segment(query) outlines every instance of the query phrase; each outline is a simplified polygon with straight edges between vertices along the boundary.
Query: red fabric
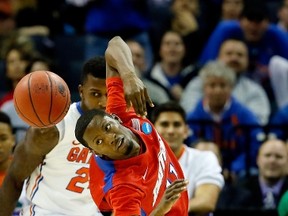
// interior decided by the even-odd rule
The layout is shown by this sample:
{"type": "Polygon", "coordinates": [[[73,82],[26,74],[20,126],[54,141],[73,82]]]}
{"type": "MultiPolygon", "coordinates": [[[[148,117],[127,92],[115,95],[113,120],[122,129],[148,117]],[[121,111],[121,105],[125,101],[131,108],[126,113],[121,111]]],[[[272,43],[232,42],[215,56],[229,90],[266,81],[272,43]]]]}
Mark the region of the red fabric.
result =
{"type": "MultiPolygon", "coordinates": [[[[119,116],[122,121],[124,126],[128,128],[141,139],[145,146],[143,153],[135,157],[123,160],[111,161],[104,160],[98,157],[94,157],[91,161],[90,170],[90,190],[93,198],[100,210],[107,210],[107,207],[114,211],[115,216],[130,215],[141,215],[141,211],[149,215],[162,198],[166,188],[169,184],[177,179],[183,179],[184,177],[182,170],[176,158],[166,142],[162,140],[149,120],[140,118],[132,111],[126,112],[126,104],[124,99],[122,81],[118,78],[114,77],[107,79],[106,83],[108,90],[108,98],[106,110],[119,116]],[[143,125],[151,128],[151,130],[143,129],[143,125]]],[[[180,198],[175,204],[167,215],[188,215],[188,197],[187,192],[183,192],[180,198]]]]}
{"type": "Polygon", "coordinates": [[[4,103],[8,101],[13,100],[13,92],[9,92],[3,96],[0,100],[0,109],[1,107],[4,103]]]}

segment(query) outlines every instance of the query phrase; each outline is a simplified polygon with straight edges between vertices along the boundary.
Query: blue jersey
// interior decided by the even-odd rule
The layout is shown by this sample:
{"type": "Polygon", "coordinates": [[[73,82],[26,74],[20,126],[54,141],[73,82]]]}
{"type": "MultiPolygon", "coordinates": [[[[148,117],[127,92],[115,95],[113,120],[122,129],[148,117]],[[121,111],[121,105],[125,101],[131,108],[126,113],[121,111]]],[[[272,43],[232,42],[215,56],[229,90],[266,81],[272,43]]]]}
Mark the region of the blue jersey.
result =
{"type": "Polygon", "coordinates": [[[192,131],[192,135],[188,139],[190,143],[202,138],[210,140],[219,145],[223,158],[224,167],[237,173],[246,169],[246,161],[249,160],[251,166],[256,168],[256,162],[255,160],[260,143],[259,138],[261,134],[263,135],[262,129],[255,115],[249,110],[233,98],[232,97],[230,106],[222,113],[220,121],[214,121],[211,113],[204,109],[203,100],[199,101],[194,111],[188,114],[187,119],[190,127],[192,131]]]}

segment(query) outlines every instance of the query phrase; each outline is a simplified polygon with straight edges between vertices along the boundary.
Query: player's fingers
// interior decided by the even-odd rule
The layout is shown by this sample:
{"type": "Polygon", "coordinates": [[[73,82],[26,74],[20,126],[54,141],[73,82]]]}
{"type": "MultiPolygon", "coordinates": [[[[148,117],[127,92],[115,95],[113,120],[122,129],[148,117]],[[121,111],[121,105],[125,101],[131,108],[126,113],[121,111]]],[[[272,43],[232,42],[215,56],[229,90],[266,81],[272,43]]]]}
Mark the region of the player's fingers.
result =
{"type": "Polygon", "coordinates": [[[140,115],[139,105],[138,104],[137,97],[132,97],[130,100],[132,104],[132,106],[133,106],[135,111],[137,115],[140,115]]]}
{"type": "Polygon", "coordinates": [[[140,104],[141,102],[140,106],[141,104],[141,108],[143,115],[141,116],[146,116],[147,114],[146,100],[145,93],[143,90],[141,93],[141,99],[140,104]]]}
{"type": "MultiPolygon", "coordinates": [[[[154,105],[151,98],[150,97],[146,88],[145,87],[144,93],[145,97],[145,101],[147,101],[150,107],[154,107],[154,105]]],[[[145,105],[146,107],[146,104],[145,105]]]]}
{"type": "Polygon", "coordinates": [[[133,99],[133,105],[136,107],[135,112],[139,115],[143,117],[145,117],[147,113],[146,108],[146,102],[145,98],[144,93],[141,89],[140,91],[135,93],[133,97],[134,101],[133,99]]]}
{"type": "Polygon", "coordinates": [[[128,95],[125,95],[126,104],[127,110],[130,108],[132,103],[128,95]]]}
{"type": "Polygon", "coordinates": [[[172,202],[178,200],[180,198],[181,194],[176,194],[172,196],[168,198],[167,197],[167,201],[172,202]]]}

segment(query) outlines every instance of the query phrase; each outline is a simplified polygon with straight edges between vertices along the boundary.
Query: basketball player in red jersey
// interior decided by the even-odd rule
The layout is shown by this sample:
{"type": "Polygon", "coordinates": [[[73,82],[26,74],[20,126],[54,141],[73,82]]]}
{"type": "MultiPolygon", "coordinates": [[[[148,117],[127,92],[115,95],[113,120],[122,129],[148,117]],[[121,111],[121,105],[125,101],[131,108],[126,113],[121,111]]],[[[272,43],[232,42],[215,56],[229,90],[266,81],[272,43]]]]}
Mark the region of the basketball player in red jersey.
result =
{"type": "Polygon", "coordinates": [[[152,102],[142,81],[135,74],[130,72],[134,70],[131,53],[127,45],[120,37],[114,37],[109,43],[108,47],[105,54],[106,62],[106,84],[108,93],[106,111],[96,109],[88,111],[79,118],[76,125],[75,134],[78,140],[84,145],[94,151],[95,155],[91,160],[90,165],[90,191],[95,202],[101,211],[113,211],[115,216],[140,215],[180,215],[178,216],[188,215],[188,198],[186,189],[187,181],[184,180],[184,176],[179,164],[173,153],[166,142],[159,135],[149,120],[144,117],[146,114],[146,102],[153,106],[152,102]],[[166,188],[172,183],[175,190],[170,191],[174,194],[169,202],[160,202],[164,195],[166,188]],[[135,111],[129,107],[130,105],[134,105],[135,111]],[[140,116],[136,115],[135,110],[140,116]],[[133,90],[131,87],[133,83],[133,90]]]}

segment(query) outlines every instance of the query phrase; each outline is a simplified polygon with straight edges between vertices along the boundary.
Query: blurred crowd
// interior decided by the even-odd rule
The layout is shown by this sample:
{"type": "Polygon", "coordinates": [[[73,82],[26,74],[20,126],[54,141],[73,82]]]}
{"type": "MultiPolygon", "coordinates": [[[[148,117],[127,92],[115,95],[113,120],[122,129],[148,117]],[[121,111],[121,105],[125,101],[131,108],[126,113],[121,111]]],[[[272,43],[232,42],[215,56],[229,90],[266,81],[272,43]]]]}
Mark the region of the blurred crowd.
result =
{"type": "MultiPolygon", "coordinates": [[[[288,0],[117,0],[0,0],[0,110],[10,118],[13,132],[16,136],[16,144],[22,138],[28,126],[17,116],[13,102],[13,91],[19,80],[30,72],[38,70],[47,70],[55,72],[65,79],[71,90],[73,102],[79,100],[78,91],[81,69],[84,62],[93,56],[104,55],[108,42],[115,35],[121,36],[127,43],[131,50],[137,75],[143,80],[156,107],[172,101],[183,111],[185,118],[182,124],[187,125],[187,133],[181,132],[180,142],[189,148],[213,151],[219,160],[210,159],[221,167],[224,182],[216,178],[214,182],[221,191],[216,195],[215,206],[207,209],[216,213],[235,211],[258,211],[254,215],[275,214],[279,204],[283,203],[280,210],[285,211],[283,205],[287,205],[288,189],[288,133],[287,129],[288,123],[288,0]]],[[[165,138],[180,136],[175,125],[165,138]]],[[[156,124],[161,115],[155,117],[155,112],[152,108],[148,114],[156,124]]],[[[191,169],[202,161],[201,157],[197,160],[191,160],[191,169]]],[[[169,108],[167,112],[179,112],[169,108]]]]}

